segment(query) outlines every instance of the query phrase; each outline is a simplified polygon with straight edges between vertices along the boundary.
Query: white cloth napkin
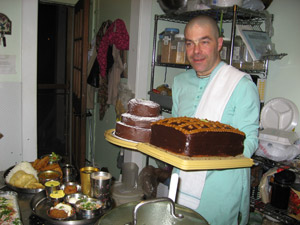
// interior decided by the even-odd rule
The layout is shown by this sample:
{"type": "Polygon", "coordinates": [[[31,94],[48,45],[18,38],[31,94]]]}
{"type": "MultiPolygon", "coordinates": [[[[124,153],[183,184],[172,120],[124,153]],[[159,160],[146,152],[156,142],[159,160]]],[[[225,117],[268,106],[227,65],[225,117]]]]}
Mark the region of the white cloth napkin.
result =
{"type": "MultiPolygon", "coordinates": [[[[217,73],[212,79],[208,85],[200,101],[195,114],[194,117],[202,119],[206,119],[214,121],[220,121],[222,117],[225,107],[236,86],[240,80],[245,74],[231,66],[225,64],[221,67],[217,73]]],[[[185,171],[180,171],[179,174],[180,180],[178,197],[177,200],[178,204],[183,205],[192,209],[197,209],[199,205],[201,197],[205,182],[207,171],[197,171],[193,172],[185,171]]]]}

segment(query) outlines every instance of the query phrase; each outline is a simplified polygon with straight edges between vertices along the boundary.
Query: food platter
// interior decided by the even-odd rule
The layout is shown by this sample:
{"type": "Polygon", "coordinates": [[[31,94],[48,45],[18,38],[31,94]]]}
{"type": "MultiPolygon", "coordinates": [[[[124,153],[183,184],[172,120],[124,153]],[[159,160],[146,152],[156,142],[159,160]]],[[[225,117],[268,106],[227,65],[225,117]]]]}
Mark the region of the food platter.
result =
{"type": "Polygon", "coordinates": [[[21,216],[19,207],[17,199],[17,193],[12,191],[0,191],[0,224],[4,225],[13,224],[21,224],[21,216]],[[9,212],[10,210],[10,213],[6,213],[9,212]]]}
{"type": "Polygon", "coordinates": [[[125,140],[121,140],[113,135],[114,129],[105,131],[105,136],[106,140],[114,144],[124,147],[139,151],[154,158],[174,166],[180,169],[185,170],[200,170],[221,169],[240,168],[253,166],[253,161],[251,158],[247,158],[242,155],[237,156],[233,157],[191,157],[178,155],[167,151],[161,148],[155,146],[148,143],[135,143],[133,146],[133,143],[125,140]]]}
{"type": "Polygon", "coordinates": [[[4,173],[3,176],[5,183],[6,186],[10,188],[10,189],[15,191],[19,193],[23,193],[32,194],[38,193],[44,190],[45,189],[36,189],[22,188],[16,187],[7,183],[5,179],[8,174],[14,167],[15,166],[13,166],[9,167],[4,173]]]}
{"type": "Polygon", "coordinates": [[[51,207],[52,206],[51,201],[47,198],[46,193],[45,191],[42,191],[33,196],[30,203],[30,207],[33,213],[34,214],[40,218],[45,220],[52,224],[65,225],[79,225],[94,224],[103,214],[98,215],[93,218],[88,219],[84,218],[81,218],[80,215],[76,214],[75,216],[68,220],[56,220],[48,216],[47,212],[51,207]]]}

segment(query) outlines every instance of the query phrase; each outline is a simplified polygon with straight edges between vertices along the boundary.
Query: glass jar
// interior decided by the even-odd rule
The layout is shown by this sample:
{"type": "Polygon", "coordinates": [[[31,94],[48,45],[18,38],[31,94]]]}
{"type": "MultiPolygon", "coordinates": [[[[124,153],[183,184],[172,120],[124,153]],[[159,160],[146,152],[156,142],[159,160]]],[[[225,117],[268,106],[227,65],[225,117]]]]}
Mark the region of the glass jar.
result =
{"type": "Polygon", "coordinates": [[[161,52],[161,62],[164,63],[170,63],[171,61],[171,43],[174,39],[176,34],[180,33],[179,32],[179,29],[175,28],[166,28],[163,35],[163,38],[161,52]]]}
{"type": "Polygon", "coordinates": [[[240,36],[236,36],[234,40],[234,46],[232,60],[233,63],[240,63],[243,59],[243,54],[242,50],[243,44],[242,38],[240,36]]]}
{"type": "Polygon", "coordinates": [[[220,54],[221,60],[226,61],[224,62],[229,63],[230,53],[230,46],[231,44],[230,39],[226,38],[223,38],[223,43],[222,48],[220,52],[220,54]]]}
{"type": "Polygon", "coordinates": [[[182,34],[176,34],[174,39],[171,43],[171,52],[170,63],[181,64],[185,64],[185,42],[184,35],[182,34]]]}
{"type": "Polygon", "coordinates": [[[159,34],[159,39],[157,45],[157,62],[160,63],[161,61],[162,51],[163,37],[164,33],[163,32],[159,34]]]}

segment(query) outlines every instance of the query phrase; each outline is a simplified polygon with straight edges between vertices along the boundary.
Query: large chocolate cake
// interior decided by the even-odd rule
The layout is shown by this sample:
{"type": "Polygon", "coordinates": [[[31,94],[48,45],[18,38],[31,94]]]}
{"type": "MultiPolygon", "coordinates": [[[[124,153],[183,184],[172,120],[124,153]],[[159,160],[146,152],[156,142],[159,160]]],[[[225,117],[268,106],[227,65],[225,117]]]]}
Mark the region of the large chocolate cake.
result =
{"type": "Polygon", "coordinates": [[[157,146],[171,152],[181,155],[193,157],[216,156],[226,157],[229,156],[236,156],[242,154],[244,147],[243,143],[245,138],[245,134],[237,129],[223,123],[197,119],[198,118],[181,117],[168,118],[152,123],[151,128],[151,133],[150,144],[157,146]]]}
{"type": "Polygon", "coordinates": [[[128,112],[121,115],[121,120],[116,123],[115,135],[122,138],[138,142],[149,142],[151,133],[151,123],[152,123],[164,118],[160,114],[160,108],[159,104],[149,100],[135,99],[131,99],[128,103],[128,112]]]}

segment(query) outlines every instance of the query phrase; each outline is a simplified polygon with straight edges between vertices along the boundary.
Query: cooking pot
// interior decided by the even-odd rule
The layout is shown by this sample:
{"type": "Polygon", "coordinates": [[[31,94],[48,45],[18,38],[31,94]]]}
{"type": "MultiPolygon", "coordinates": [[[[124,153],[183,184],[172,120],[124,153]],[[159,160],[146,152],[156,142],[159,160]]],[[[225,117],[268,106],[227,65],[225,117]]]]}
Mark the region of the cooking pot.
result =
{"type": "Polygon", "coordinates": [[[194,225],[209,224],[201,215],[194,211],[188,208],[174,203],[171,199],[167,198],[156,198],[158,199],[147,200],[139,202],[132,202],[121,205],[119,207],[115,208],[100,218],[96,224],[99,225],[143,225],[158,225],[156,224],[165,225],[173,224],[176,225],[194,225]]]}

